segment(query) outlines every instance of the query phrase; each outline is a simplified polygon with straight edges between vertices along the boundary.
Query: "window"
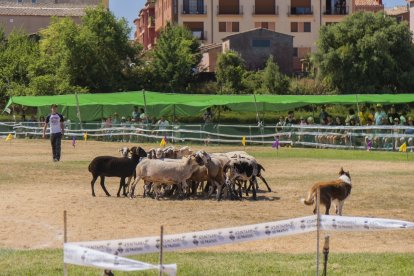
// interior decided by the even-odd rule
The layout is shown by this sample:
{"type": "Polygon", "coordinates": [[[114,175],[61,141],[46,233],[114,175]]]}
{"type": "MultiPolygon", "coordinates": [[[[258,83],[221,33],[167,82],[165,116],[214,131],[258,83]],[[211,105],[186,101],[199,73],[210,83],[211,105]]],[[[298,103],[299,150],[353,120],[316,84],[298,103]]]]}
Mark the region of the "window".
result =
{"type": "Polygon", "coordinates": [[[309,22],[304,22],[304,32],[311,32],[311,23],[309,22]]]}
{"type": "Polygon", "coordinates": [[[298,32],[298,22],[291,22],[291,32],[298,32]]]}
{"type": "Polygon", "coordinates": [[[31,0],[32,4],[36,4],[37,0],[31,0]]]}
{"type": "Polygon", "coordinates": [[[22,0],[17,0],[17,3],[22,3],[24,1],[22,0]]]}
{"type": "Polygon", "coordinates": [[[226,22],[219,22],[219,32],[226,32],[226,22]]]}
{"type": "Polygon", "coordinates": [[[295,47],[293,49],[293,57],[298,57],[298,49],[299,48],[295,47]]]}
{"type": "Polygon", "coordinates": [[[239,22],[219,22],[219,32],[239,32],[239,22]]]}
{"type": "Polygon", "coordinates": [[[235,32],[239,32],[239,22],[232,22],[232,30],[230,31],[235,32]]]}
{"type": "Polygon", "coordinates": [[[309,22],[291,22],[291,32],[311,32],[311,23],[309,22]]]}
{"type": "Polygon", "coordinates": [[[270,40],[258,39],[253,39],[252,42],[252,47],[270,47],[270,40]]]}

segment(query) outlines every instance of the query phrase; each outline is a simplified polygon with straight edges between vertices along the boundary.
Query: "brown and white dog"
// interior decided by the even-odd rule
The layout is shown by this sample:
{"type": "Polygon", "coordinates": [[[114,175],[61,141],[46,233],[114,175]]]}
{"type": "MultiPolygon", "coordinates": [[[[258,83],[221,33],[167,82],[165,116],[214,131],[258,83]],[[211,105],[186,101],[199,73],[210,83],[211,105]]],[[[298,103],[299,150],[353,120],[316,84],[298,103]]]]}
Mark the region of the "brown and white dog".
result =
{"type": "MultiPolygon", "coordinates": [[[[325,182],[319,182],[314,184],[309,191],[307,199],[301,199],[302,202],[307,205],[311,205],[315,203],[315,198],[317,201],[317,189],[320,188],[320,203],[325,205],[326,209],[325,214],[328,215],[331,204],[333,200],[336,208],[336,214],[342,215],[342,210],[345,199],[349,196],[352,188],[350,173],[345,171],[341,168],[338,179],[333,181],[325,182]]],[[[313,213],[316,214],[316,203],[313,213]]]]}

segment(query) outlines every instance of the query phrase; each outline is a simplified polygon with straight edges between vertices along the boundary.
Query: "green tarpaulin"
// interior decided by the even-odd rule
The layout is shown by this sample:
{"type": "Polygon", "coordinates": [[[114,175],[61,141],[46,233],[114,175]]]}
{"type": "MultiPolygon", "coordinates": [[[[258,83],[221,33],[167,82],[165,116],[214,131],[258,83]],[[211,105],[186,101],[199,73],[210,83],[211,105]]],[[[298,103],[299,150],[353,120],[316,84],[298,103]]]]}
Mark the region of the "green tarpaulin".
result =
{"type": "MultiPolygon", "coordinates": [[[[257,107],[257,112],[288,110],[312,104],[346,104],[367,103],[378,103],[387,104],[410,103],[414,102],[414,94],[374,94],[352,95],[259,95],[217,95],[182,94],[163,93],[144,91],[138,91],[136,92],[127,92],[100,94],[79,94],[78,97],[80,110],[83,121],[94,121],[112,115],[115,111],[121,116],[129,116],[135,105],[142,107],[146,104],[148,116],[154,116],[167,115],[188,116],[202,113],[207,107],[214,106],[226,106],[235,111],[255,112],[257,107]]],[[[75,94],[51,96],[21,96],[11,97],[5,108],[13,104],[31,107],[37,107],[39,115],[44,115],[49,113],[49,108],[52,103],[58,104],[60,112],[67,118],[71,120],[77,120],[77,103],[75,94]]]]}

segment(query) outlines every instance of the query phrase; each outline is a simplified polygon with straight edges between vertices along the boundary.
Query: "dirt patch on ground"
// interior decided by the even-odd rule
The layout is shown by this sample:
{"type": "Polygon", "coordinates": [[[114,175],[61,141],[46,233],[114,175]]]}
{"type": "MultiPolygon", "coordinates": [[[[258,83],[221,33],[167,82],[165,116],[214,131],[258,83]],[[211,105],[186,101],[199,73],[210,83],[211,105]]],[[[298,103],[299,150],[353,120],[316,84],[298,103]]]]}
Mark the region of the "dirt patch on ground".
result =
{"type": "MultiPolygon", "coordinates": [[[[87,169],[89,162],[97,155],[117,155],[122,143],[78,142],[76,148],[71,147],[71,141],[64,141],[62,162],[52,163],[49,141],[31,140],[13,140],[11,144],[2,142],[0,146],[0,222],[0,248],[62,248],[63,234],[63,210],[68,210],[68,241],[104,240],[158,235],[160,225],[164,225],[166,234],[203,230],[286,219],[312,214],[312,207],[303,205],[300,201],[314,181],[335,179],[340,166],[350,171],[354,185],[351,197],[345,202],[344,215],[391,218],[414,221],[414,162],[399,162],[324,160],[305,158],[288,159],[268,158],[257,158],[267,170],[263,173],[274,192],[265,192],[265,184],[261,185],[259,200],[227,201],[217,202],[213,200],[155,200],[141,197],[143,185],[139,185],[139,197],[133,200],[115,197],[120,180],[113,178],[107,179],[107,189],[114,196],[107,198],[98,183],[95,187],[97,197],[92,197],[90,184],[91,176],[87,169]]],[[[397,231],[359,232],[330,232],[332,252],[414,252],[414,230],[397,231]]],[[[301,235],[205,249],[209,251],[241,251],[297,253],[312,252],[315,247],[315,233],[301,235]]],[[[204,149],[210,152],[238,149],[234,147],[213,147],[204,149]]],[[[268,151],[269,148],[252,148],[251,153],[268,151]]],[[[148,149],[154,145],[143,145],[148,149]]]]}

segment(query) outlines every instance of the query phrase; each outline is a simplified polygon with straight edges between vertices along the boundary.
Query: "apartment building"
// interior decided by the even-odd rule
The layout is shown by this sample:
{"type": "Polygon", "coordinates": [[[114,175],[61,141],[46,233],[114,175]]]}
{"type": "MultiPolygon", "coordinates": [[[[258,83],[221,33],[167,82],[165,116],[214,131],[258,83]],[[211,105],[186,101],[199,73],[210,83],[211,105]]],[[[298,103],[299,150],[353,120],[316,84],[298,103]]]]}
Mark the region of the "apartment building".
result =
{"type": "Polygon", "coordinates": [[[144,50],[148,50],[152,48],[154,44],[155,38],[155,1],[153,0],[151,1],[147,1],[143,9],[140,10],[138,18],[133,21],[136,27],[136,30],[134,34],[134,40],[144,46],[144,50]]]}
{"type": "Polygon", "coordinates": [[[7,36],[13,29],[21,29],[30,34],[36,33],[41,29],[46,28],[50,23],[51,17],[71,17],[76,22],[80,22],[81,17],[85,15],[85,8],[91,6],[96,6],[102,3],[107,9],[109,6],[109,0],[0,0],[0,24],[5,30],[7,36]]]}
{"type": "Polygon", "coordinates": [[[414,0],[407,0],[409,8],[409,24],[411,32],[413,32],[414,34],[414,0]]]}
{"type": "Polygon", "coordinates": [[[354,0],[354,12],[358,12],[362,11],[369,12],[377,12],[384,11],[384,6],[382,2],[382,0],[354,0]]]}
{"type": "Polygon", "coordinates": [[[223,38],[233,34],[261,27],[281,33],[293,36],[293,50],[293,70],[301,70],[301,60],[309,53],[316,50],[316,41],[319,35],[319,30],[322,25],[340,22],[347,14],[352,13],[354,0],[322,0],[318,1],[304,0],[157,0],[155,4],[155,29],[156,35],[169,21],[188,27],[204,44],[221,43],[223,38]]]}
{"type": "Polygon", "coordinates": [[[409,23],[409,17],[410,19],[409,12],[409,7],[408,5],[406,6],[397,6],[392,8],[386,9],[384,11],[386,15],[390,16],[395,18],[397,22],[407,22],[408,25],[409,23]]]}

